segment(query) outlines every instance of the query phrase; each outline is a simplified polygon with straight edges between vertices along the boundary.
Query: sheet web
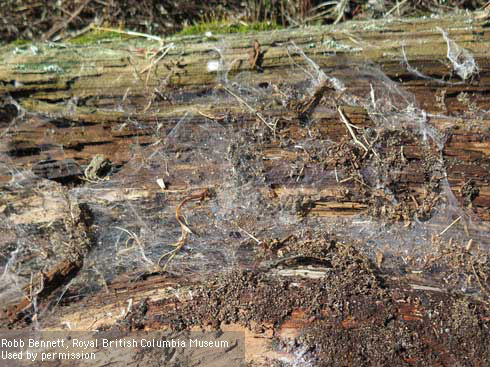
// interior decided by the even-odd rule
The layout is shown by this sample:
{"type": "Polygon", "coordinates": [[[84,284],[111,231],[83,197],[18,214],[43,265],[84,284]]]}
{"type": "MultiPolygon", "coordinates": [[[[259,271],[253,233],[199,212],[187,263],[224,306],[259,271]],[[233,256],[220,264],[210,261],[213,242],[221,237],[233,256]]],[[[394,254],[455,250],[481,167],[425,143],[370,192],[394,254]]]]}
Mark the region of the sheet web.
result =
{"type": "MultiPolygon", "coordinates": [[[[351,129],[352,144],[365,158],[357,160],[355,169],[343,160],[337,160],[335,171],[336,182],[356,182],[360,186],[368,208],[363,214],[343,220],[320,218],[317,224],[347,241],[357,241],[382,268],[391,270],[398,274],[414,273],[441,286],[448,286],[461,291],[473,293],[488,290],[481,284],[479,270],[488,266],[488,226],[483,224],[471,209],[465,208],[458,202],[448,181],[445,158],[443,152],[446,142],[444,134],[431,125],[425,111],[420,108],[412,95],[373,66],[348,66],[348,77],[337,81],[335,70],[326,76],[299,50],[309,68],[304,71],[308,75],[316,75],[316,80],[311,84],[317,88],[321,80],[327,80],[341,96],[341,104],[365,108],[374,124],[363,131],[351,129]],[[416,189],[407,190],[409,179],[410,175],[420,175],[420,186],[416,189]],[[401,136],[407,145],[401,144],[401,136]]],[[[468,51],[464,50],[466,56],[475,62],[468,51]]]]}
{"type": "MultiPolygon", "coordinates": [[[[60,297],[83,295],[104,287],[122,274],[131,273],[134,279],[146,272],[159,271],[163,264],[168,271],[197,277],[236,267],[255,267],[270,259],[261,250],[273,239],[334,236],[340,241],[357,243],[382,269],[397,274],[411,272],[438,286],[476,294],[483,291],[478,277],[480,268],[488,266],[488,228],[455,198],[448,181],[443,153],[445,138],[431,123],[412,95],[373,65],[345,65],[335,70],[324,70],[294,44],[290,48],[292,75],[303,75],[300,82],[272,85],[259,73],[228,74],[234,63],[224,44],[216,49],[210,72],[217,72],[217,88],[199,96],[181,95],[182,100],[191,99],[196,106],[240,105],[246,116],[207,116],[194,109],[183,112],[176,122],[162,120],[152,124],[130,121],[154,137],[152,144],[135,141],[128,162],[112,171],[109,180],[86,182],[47,194],[42,192],[47,182],[31,171],[20,171],[10,164],[8,155],[4,153],[1,175],[11,177],[4,190],[35,191],[47,204],[57,202],[70,214],[69,201],[88,204],[93,214],[95,245],[86,256],[83,269],[60,297]],[[359,203],[359,211],[348,216],[321,215],[322,207],[330,208],[335,201],[359,203]],[[370,126],[358,128],[348,118],[347,107],[364,109],[370,117],[370,126]],[[333,114],[343,130],[342,137],[322,133],[326,123],[322,116],[333,114]],[[304,133],[284,137],[283,129],[296,123],[304,133]],[[450,253],[458,253],[460,264],[450,262],[450,253]],[[445,268],[433,264],[446,257],[445,268]],[[180,251],[172,252],[180,242],[180,251]]],[[[54,242],[40,225],[23,225],[4,214],[2,231],[11,236],[2,242],[0,297],[6,299],[29,283],[30,274],[45,269],[62,258],[62,240],[59,254],[45,258],[32,256],[43,245],[46,249],[54,242]]],[[[64,158],[63,150],[47,129],[40,148],[46,160],[64,158]]],[[[37,124],[64,123],[51,116],[31,115],[37,124]]],[[[31,121],[20,114],[9,130],[24,129],[31,121]]],[[[2,137],[3,152],[8,150],[10,133],[2,137]]]]}

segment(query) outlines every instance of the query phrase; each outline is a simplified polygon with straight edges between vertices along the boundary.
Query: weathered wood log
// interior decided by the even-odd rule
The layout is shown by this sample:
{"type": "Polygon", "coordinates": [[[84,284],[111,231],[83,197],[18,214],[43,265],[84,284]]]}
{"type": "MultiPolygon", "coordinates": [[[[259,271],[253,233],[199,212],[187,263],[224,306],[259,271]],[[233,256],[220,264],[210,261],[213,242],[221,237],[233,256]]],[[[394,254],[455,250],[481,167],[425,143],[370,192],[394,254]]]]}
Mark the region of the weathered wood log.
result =
{"type": "MultiPolygon", "coordinates": [[[[157,41],[132,39],[83,45],[40,44],[0,48],[0,94],[4,94],[0,108],[0,153],[8,170],[0,167],[0,182],[4,183],[0,204],[2,219],[14,226],[33,225],[40,233],[67,220],[67,205],[113,205],[104,223],[112,223],[123,214],[116,205],[127,201],[155,203],[154,213],[165,194],[165,208],[159,218],[163,221],[174,216],[176,206],[206,187],[219,197],[228,195],[223,181],[261,182],[254,187],[266,201],[305,217],[348,218],[362,213],[391,223],[411,225],[412,219],[431,220],[432,209],[442,202],[445,187],[478,221],[479,237],[485,244],[490,213],[490,124],[487,95],[490,85],[488,50],[490,42],[486,20],[467,14],[442,18],[349,23],[339,26],[275,31],[253,35],[229,35],[220,40],[204,37],[176,38],[157,41]],[[42,187],[17,184],[24,176],[33,181],[56,180],[60,191],[73,193],[78,199],[57,200],[41,193],[42,187]],[[114,168],[106,187],[90,163],[100,153],[111,160],[114,168]],[[220,134],[233,136],[220,144],[220,134]],[[455,64],[469,62],[462,72],[455,64]],[[155,177],[164,177],[162,188],[155,177]],[[471,66],[473,56],[479,69],[471,66]],[[457,47],[468,49],[470,57],[457,47]]],[[[416,268],[383,268],[383,256],[374,261],[339,239],[325,241],[321,236],[308,240],[302,228],[286,239],[258,239],[246,230],[258,223],[244,216],[236,218],[236,227],[251,237],[251,259],[237,260],[234,269],[225,268],[225,278],[195,280],[186,275],[153,274],[129,273],[108,283],[100,291],[62,309],[43,321],[53,329],[65,325],[81,330],[113,326],[117,321],[145,329],[208,327],[232,328],[247,331],[248,360],[259,364],[274,339],[282,346],[269,354],[272,359],[294,347],[293,338],[315,351],[311,358],[322,365],[424,365],[488,364],[488,296],[490,287],[486,261],[471,256],[471,241],[451,257],[443,251],[416,268]],[[461,273],[467,276],[465,285],[480,289],[475,299],[459,291],[461,273]],[[148,311],[136,316],[127,303],[148,303],[148,311]]],[[[14,299],[5,320],[16,322],[31,300],[14,299]]],[[[68,246],[101,230],[87,223],[74,238],[63,237],[68,246]]],[[[217,208],[216,200],[192,205],[192,210],[203,217],[217,208]]],[[[48,268],[52,278],[65,272],[59,264],[70,264],[63,255],[48,268]]],[[[6,249],[16,235],[11,228],[1,228],[6,234],[0,245],[6,249]]],[[[203,233],[209,224],[193,222],[192,230],[203,233]]],[[[69,273],[80,270],[80,258],[75,259],[69,273]]],[[[220,246],[232,246],[226,238],[220,246]]]]}
{"type": "MultiPolygon", "coordinates": [[[[39,173],[44,160],[68,169],[66,173],[52,171],[46,176],[70,177],[79,173],[74,164],[86,165],[96,153],[107,154],[117,166],[129,161],[128,143],[151,144],[161,139],[154,134],[155,124],[163,131],[169,131],[186,110],[194,113],[192,125],[197,127],[209,116],[220,116],[222,112],[241,117],[254,124],[257,117],[216,84],[216,72],[207,71],[208,62],[217,59],[216,47],[223,47],[228,79],[240,73],[249,71],[244,81],[251,86],[274,87],[287,80],[290,85],[297,85],[309,77],[298,68],[291,74],[291,62],[305,63],[301,56],[288,48],[292,40],[323,68],[346,84],[349,92],[356,94],[369,93],[369,79],[362,81],[364,70],[356,71],[357,65],[368,62],[374,63],[389,77],[401,83],[402,87],[414,94],[417,102],[429,114],[429,123],[449,135],[443,151],[449,162],[447,175],[457,197],[465,182],[474,179],[479,190],[473,204],[482,219],[488,220],[487,208],[489,201],[487,156],[489,152],[486,115],[487,101],[484,97],[488,82],[486,72],[488,62],[486,56],[487,41],[484,21],[478,21],[471,15],[430,20],[424,19],[399,22],[355,23],[337,28],[309,28],[305,30],[286,30],[246,37],[229,35],[224,44],[199,37],[166,40],[160,54],[166,55],[157,63],[146,54],[158,51],[159,45],[153,41],[130,40],[82,46],[65,45],[53,47],[41,44],[28,48],[5,47],[2,51],[2,65],[0,69],[1,93],[8,93],[27,111],[43,114],[43,118],[28,115],[29,123],[18,129],[12,126],[5,133],[9,142],[2,150],[17,167],[31,168],[39,173]],[[453,82],[445,85],[433,80],[418,80],[402,62],[402,45],[410,66],[440,80],[453,71],[441,61],[446,60],[447,44],[437,27],[447,30],[455,42],[471,51],[479,67],[479,78],[462,83],[453,77],[453,82]],[[261,74],[257,74],[246,60],[254,38],[258,39],[265,51],[261,74]],[[137,126],[127,123],[128,119],[138,122],[137,126]],[[457,115],[464,116],[464,120],[454,120],[457,115]],[[211,98],[214,90],[217,99],[211,98]]],[[[336,140],[348,134],[335,109],[313,111],[312,119],[321,121],[319,134],[324,138],[336,140]]],[[[272,142],[260,149],[265,159],[294,159],[298,154],[291,155],[272,142]]],[[[305,131],[298,128],[280,107],[256,106],[268,109],[267,117],[285,119],[292,128],[284,129],[304,137],[305,131]]],[[[345,111],[353,123],[362,126],[370,125],[370,117],[361,109],[345,111]]],[[[417,148],[407,144],[404,151],[409,160],[418,158],[417,148]]],[[[323,207],[318,213],[336,215],[339,211],[334,208],[323,207]]],[[[421,177],[408,175],[407,184],[416,183],[421,177]]],[[[9,121],[4,121],[4,128],[9,127],[9,121]]],[[[275,185],[274,190],[280,190],[282,185],[275,185]]]]}

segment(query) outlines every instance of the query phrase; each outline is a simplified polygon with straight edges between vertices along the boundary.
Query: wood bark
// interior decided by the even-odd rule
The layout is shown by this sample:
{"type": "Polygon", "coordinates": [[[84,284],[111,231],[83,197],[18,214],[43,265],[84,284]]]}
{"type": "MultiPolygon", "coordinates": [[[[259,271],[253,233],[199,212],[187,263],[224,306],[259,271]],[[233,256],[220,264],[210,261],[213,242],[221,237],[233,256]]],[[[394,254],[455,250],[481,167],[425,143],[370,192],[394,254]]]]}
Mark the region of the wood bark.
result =
{"type": "MultiPolygon", "coordinates": [[[[95,155],[104,154],[115,167],[124,167],[133,157],[133,146],[148,146],[161,143],[187,112],[191,114],[189,128],[197,136],[203,123],[241,124],[245,128],[256,126],[271,130],[280,138],[252,146],[263,162],[264,176],[271,180],[264,190],[274,201],[289,196],[308,196],[308,202],[302,204],[306,216],[348,217],[370,210],[361,187],[348,182],[349,197],[335,179],[311,187],[290,185],[290,172],[277,171],[277,161],[290,163],[302,157],[308,164],[303,170],[330,165],[323,160],[309,161],[311,152],[287,149],[281,141],[292,140],[312,134],[304,120],[320,121],[313,134],[332,141],[351,141],[351,135],[339,116],[339,108],[356,128],[372,127],[374,123],[364,107],[348,105],[330,86],[297,96],[283,86],[299,86],[312,79],[301,70],[308,69],[308,62],[298,49],[329,74],[348,83],[348,94],[363,96],[370,94],[369,79],[356,81],[368,67],[384,75],[414,95],[418,107],[427,113],[427,122],[443,139],[442,155],[450,186],[460,204],[469,207],[484,227],[490,220],[490,125],[488,93],[490,89],[489,58],[490,36],[486,19],[474,13],[430,19],[386,20],[350,23],[333,27],[318,27],[282,30],[251,35],[203,36],[165,39],[160,42],[138,38],[84,45],[34,44],[30,46],[6,46],[0,49],[0,93],[3,97],[0,112],[0,153],[11,170],[2,170],[0,181],[7,185],[16,170],[31,170],[38,176],[70,185],[84,185],[80,180],[95,155]],[[251,107],[228,91],[224,78],[230,81],[244,81],[255,88],[275,88],[280,93],[289,93],[287,107],[258,102],[251,107]],[[448,56],[448,45],[439,28],[444,30],[453,41],[470,52],[478,65],[478,73],[464,80],[456,76],[448,56]],[[209,62],[219,60],[221,54],[224,64],[218,72],[209,70],[209,62]],[[479,192],[468,198],[463,192],[470,181],[479,192]],[[431,78],[423,79],[414,74],[413,68],[431,78]],[[327,97],[337,105],[325,103],[327,97]]],[[[54,329],[68,323],[75,329],[84,330],[106,327],[128,318],[127,303],[149,302],[149,312],[143,324],[146,329],[172,328],[174,319],[168,315],[177,313],[191,301],[182,295],[202,282],[166,274],[151,275],[147,279],[133,281],[136,276],[128,274],[126,278],[115,281],[104,291],[74,303],[48,321],[54,329]]],[[[247,360],[266,364],[264,357],[279,358],[274,352],[268,351],[273,337],[284,340],[301,337],[301,331],[321,318],[311,316],[311,310],[299,307],[291,312],[286,320],[262,319],[251,325],[233,324],[221,327],[245,330],[247,337],[247,360]]],[[[431,290],[413,289],[395,276],[387,284],[396,302],[394,307],[402,325],[420,324],[424,330],[431,328],[430,313],[442,298],[449,297],[452,305],[467,298],[447,293],[436,287],[431,290]],[[427,292],[432,300],[422,307],[420,301],[427,292]]],[[[50,222],[63,219],[71,212],[63,201],[52,200],[48,206],[38,193],[5,189],[0,197],[0,213],[17,225],[50,222]]],[[[399,178],[399,184],[413,193],[414,207],[422,202],[427,182],[420,143],[402,136],[400,142],[403,158],[410,162],[399,178]]],[[[181,193],[195,193],[202,188],[191,179],[196,173],[216,170],[210,166],[183,165],[172,167],[173,175],[166,183],[170,202],[176,207],[188,198],[181,193]]],[[[125,191],[109,190],[103,195],[111,202],[156,197],[162,190],[151,175],[140,172],[125,191]]],[[[347,314],[340,324],[330,321],[333,328],[361,330],[367,325],[384,323],[374,316],[359,320],[347,314]]],[[[80,258],[63,259],[50,268],[49,279],[76,271],[81,265],[80,258]]],[[[83,242],[82,256],[89,250],[90,223],[79,225],[80,219],[74,218],[75,242],[83,242]]],[[[449,365],[455,361],[438,339],[423,341],[440,355],[433,365],[449,365]]],[[[29,302],[22,300],[10,307],[3,317],[16,323],[29,302]]],[[[220,187],[220,177],[207,181],[208,188],[220,187]]],[[[309,281],[297,274],[293,274],[299,288],[309,281]]],[[[479,322],[488,324],[489,316],[482,310],[478,315],[479,322]]],[[[384,307],[369,299],[365,309],[384,307]]],[[[320,308],[317,314],[328,319],[328,307],[320,308]]],[[[242,302],[257,296],[253,293],[240,295],[242,302]]],[[[286,277],[270,269],[266,270],[274,277],[286,277]]],[[[406,365],[418,365],[407,357],[406,365]]],[[[486,304],[477,302],[479,309],[484,310],[486,304]]],[[[473,356],[473,363],[477,365],[479,356],[473,356]]],[[[205,201],[199,210],[207,210],[205,201]]]]}

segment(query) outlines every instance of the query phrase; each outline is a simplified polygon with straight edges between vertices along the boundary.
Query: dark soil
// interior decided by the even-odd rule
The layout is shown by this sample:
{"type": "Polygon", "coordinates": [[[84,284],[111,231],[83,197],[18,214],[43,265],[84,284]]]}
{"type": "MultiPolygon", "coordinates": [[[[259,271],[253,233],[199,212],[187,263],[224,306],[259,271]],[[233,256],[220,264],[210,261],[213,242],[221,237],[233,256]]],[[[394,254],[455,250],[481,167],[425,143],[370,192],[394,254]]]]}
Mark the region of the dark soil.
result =
{"type": "Polygon", "coordinates": [[[410,289],[408,283],[395,281],[391,278],[381,274],[374,264],[353,246],[326,239],[302,241],[292,240],[290,245],[305,256],[279,266],[283,268],[312,264],[318,268],[328,268],[323,279],[291,278],[274,275],[274,271],[240,270],[219,276],[196,289],[192,301],[176,312],[172,324],[178,330],[197,325],[218,327],[223,323],[239,323],[259,333],[272,325],[276,336],[280,335],[282,326],[291,321],[303,326],[302,334],[295,340],[278,339],[277,350],[291,351],[301,345],[306,351],[307,360],[319,366],[453,366],[466,360],[473,361],[463,365],[477,365],[484,366],[490,364],[490,350],[487,346],[490,341],[490,312],[488,305],[454,294],[449,295],[445,292],[422,292],[410,289]],[[300,320],[294,313],[302,309],[300,320]]]}

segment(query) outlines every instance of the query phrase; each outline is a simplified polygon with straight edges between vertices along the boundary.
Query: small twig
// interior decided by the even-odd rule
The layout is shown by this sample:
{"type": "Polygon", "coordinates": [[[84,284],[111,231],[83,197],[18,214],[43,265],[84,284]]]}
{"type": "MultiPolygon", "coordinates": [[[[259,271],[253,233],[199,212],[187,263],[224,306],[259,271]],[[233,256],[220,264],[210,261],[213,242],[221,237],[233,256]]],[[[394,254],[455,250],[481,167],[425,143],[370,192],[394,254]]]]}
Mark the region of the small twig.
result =
{"type": "Polygon", "coordinates": [[[410,287],[415,290],[433,291],[438,292],[446,292],[446,290],[440,288],[427,286],[420,285],[414,284],[410,284],[410,287]]]}
{"type": "Polygon", "coordinates": [[[355,177],[351,176],[350,177],[343,179],[339,181],[338,182],[338,183],[342,183],[347,182],[353,179],[355,177]]]}
{"type": "MultiPolygon", "coordinates": [[[[126,233],[130,236],[129,239],[132,239],[136,244],[139,249],[141,254],[144,261],[150,265],[153,266],[155,265],[153,261],[147,258],[145,253],[144,251],[144,247],[143,245],[136,234],[136,233],[130,231],[126,229],[121,227],[115,226],[115,228],[120,230],[126,233]]],[[[121,251],[119,252],[121,253],[127,251],[131,249],[126,249],[121,251]]]]}
{"type": "Polygon", "coordinates": [[[44,289],[44,284],[45,278],[44,280],[45,275],[41,270],[40,284],[39,289],[35,290],[33,286],[34,277],[32,272],[31,271],[31,275],[29,287],[29,295],[25,295],[25,296],[28,300],[28,301],[32,303],[34,298],[38,296],[44,289]]]}
{"type": "Polygon", "coordinates": [[[267,121],[261,114],[252,107],[244,100],[236,94],[234,93],[226,87],[224,87],[225,91],[226,91],[240,102],[242,103],[253,113],[268,127],[274,132],[275,130],[275,126],[274,126],[267,121]]]}
{"type": "Polygon", "coordinates": [[[398,15],[400,16],[399,10],[402,5],[404,5],[407,1],[408,0],[404,0],[399,3],[398,3],[390,10],[385,14],[385,17],[389,15],[396,10],[398,10],[398,15]]]}
{"type": "Polygon", "coordinates": [[[375,97],[375,92],[373,87],[371,83],[370,85],[370,95],[373,108],[376,109],[377,107],[377,105],[375,97]]]}
{"type": "Polygon", "coordinates": [[[454,225],[463,217],[461,216],[460,216],[456,219],[440,233],[439,236],[441,236],[447,231],[454,225]]]}
{"type": "Polygon", "coordinates": [[[406,158],[404,154],[404,147],[403,144],[400,148],[400,152],[401,160],[403,163],[406,163],[406,158]]]}
{"type": "Polygon", "coordinates": [[[158,266],[164,270],[186,243],[188,234],[195,234],[188,226],[182,216],[181,211],[182,207],[188,202],[192,200],[202,200],[209,195],[209,189],[206,188],[204,191],[197,194],[194,194],[187,197],[176,207],[176,219],[181,226],[181,238],[175,243],[171,245],[176,248],[162,255],[161,256],[158,261],[158,266]],[[164,266],[162,266],[162,260],[168,257],[168,258],[164,266]]]}
{"type": "Polygon", "coordinates": [[[304,165],[303,165],[297,177],[296,181],[297,183],[300,179],[304,171],[305,167],[304,165]]]}
{"type": "MultiPolygon", "coordinates": [[[[372,145],[374,145],[368,141],[365,135],[363,135],[363,138],[369,148],[378,159],[380,158],[378,154],[374,149],[372,145]]],[[[367,156],[368,152],[366,152],[363,157],[367,156]]],[[[373,141],[376,142],[376,141],[377,140],[373,141]]]]}
{"type": "Polygon", "coordinates": [[[488,296],[490,296],[490,294],[486,288],[481,282],[480,279],[480,277],[476,272],[473,261],[471,262],[472,270],[476,278],[478,283],[479,283],[481,290],[488,296]]]}
{"type": "Polygon", "coordinates": [[[354,180],[360,184],[366,187],[371,188],[371,187],[364,182],[358,178],[354,177],[354,180]]]}
{"type": "Polygon", "coordinates": [[[333,24],[338,24],[341,20],[344,15],[345,10],[348,4],[348,1],[346,0],[340,0],[340,2],[336,5],[335,10],[335,12],[339,12],[338,13],[337,17],[333,24]]]}
{"type": "Polygon", "coordinates": [[[355,143],[362,147],[367,153],[369,151],[363,143],[358,140],[351,126],[351,125],[345,116],[340,106],[338,106],[337,109],[341,118],[342,122],[345,124],[355,143]]]}
{"type": "Polygon", "coordinates": [[[56,33],[63,28],[64,28],[78,16],[81,12],[92,0],[86,0],[68,19],[61,23],[52,27],[43,37],[44,40],[48,40],[56,33]]]}
{"type": "Polygon", "coordinates": [[[416,209],[419,209],[419,205],[416,199],[413,195],[410,195],[410,197],[414,203],[416,207],[416,209]]]}
{"type": "Polygon", "coordinates": [[[155,40],[163,43],[163,39],[157,36],[155,36],[143,33],[131,31],[120,30],[111,28],[99,27],[95,26],[94,29],[110,32],[118,33],[123,34],[140,37],[143,37],[149,39],[155,40]]]}
{"type": "Polygon", "coordinates": [[[128,302],[128,306],[122,311],[121,316],[122,319],[125,319],[129,314],[132,310],[133,306],[133,299],[131,298],[126,302],[128,302]]]}
{"type": "Polygon", "coordinates": [[[257,238],[247,231],[241,227],[237,225],[238,228],[246,234],[252,239],[258,243],[256,244],[260,244],[261,242],[261,241],[257,239],[257,238]]]}
{"type": "Polygon", "coordinates": [[[159,53],[159,52],[163,52],[162,53],[157,59],[152,61],[149,65],[139,72],[142,74],[148,71],[148,75],[150,74],[151,68],[164,58],[168,53],[169,51],[175,47],[173,42],[161,48],[155,55],[159,53]]]}
{"type": "Polygon", "coordinates": [[[218,121],[224,120],[226,117],[227,116],[222,116],[218,117],[211,115],[205,113],[199,110],[197,110],[198,113],[204,117],[205,117],[211,120],[218,121]]]}

